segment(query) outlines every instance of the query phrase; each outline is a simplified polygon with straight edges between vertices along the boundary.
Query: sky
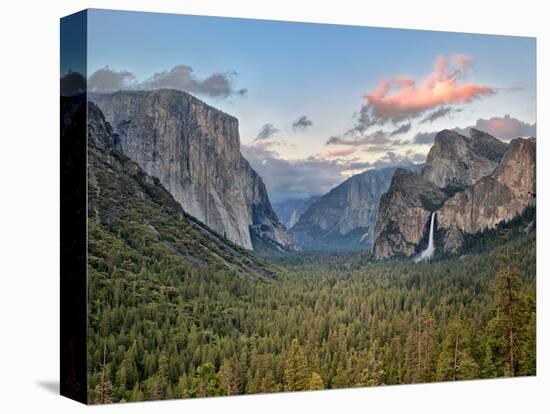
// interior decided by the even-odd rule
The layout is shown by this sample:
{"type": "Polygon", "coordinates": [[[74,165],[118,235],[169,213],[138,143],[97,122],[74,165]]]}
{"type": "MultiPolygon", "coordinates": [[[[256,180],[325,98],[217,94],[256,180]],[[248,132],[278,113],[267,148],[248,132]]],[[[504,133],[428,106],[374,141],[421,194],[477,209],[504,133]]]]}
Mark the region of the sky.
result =
{"type": "Polygon", "coordinates": [[[373,168],[423,162],[437,131],[456,128],[467,135],[469,126],[480,128],[506,141],[519,136],[534,136],[536,127],[536,44],[534,38],[377,28],[335,25],[100,10],[89,10],[88,15],[88,44],[87,73],[89,90],[108,92],[120,89],[150,89],[166,87],[185,90],[211,105],[238,118],[242,153],[263,178],[273,202],[325,193],[351,175],[373,168]]]}

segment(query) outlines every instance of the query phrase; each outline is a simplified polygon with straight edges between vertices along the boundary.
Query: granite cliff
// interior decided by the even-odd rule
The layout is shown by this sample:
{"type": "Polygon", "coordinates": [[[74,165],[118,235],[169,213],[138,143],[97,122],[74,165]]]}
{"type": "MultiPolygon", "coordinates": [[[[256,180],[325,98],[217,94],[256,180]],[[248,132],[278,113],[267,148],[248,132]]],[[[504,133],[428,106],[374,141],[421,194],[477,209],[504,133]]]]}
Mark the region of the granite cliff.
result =
{"type": "Polygon", "coordinates": [[[498,223],[509,220],[522,213],[528,206],[536,204],[536,139],[516,139],[507,144],[481,131],[471,129],[469,138],[454,131],[444,130],[436,135],[435,142],[428,155],[426,163],[420,174],[406,174],[401,171],[396,171],[388,192],[382,196],[375,234],[373,252],[376,257],[381,258],[401,254],[411,257],[425,247],[431,213],[436,211],[437,246],[447,251],[455,251],[461,246],[464,233],[472,233],[495,228],[498,223]]]}
{"type": "Polygon", "coordinates": [[[535,203],[536,199],[536,143],[534,139],[524,139],[518,138],[510,142],[509,147],[497,168],[491,174],[481,178],[469,188],[457,193],[446,201],[438,212],[438,222],[441,227],[449,230],[444,239],[444,249],[453,251],[459,246],[456,240],[458,232],[473,233],[481,230],[494,228],[498,223],[509,220],[521,213],[526,207],[535,203]]]}
{"type": "Polygon", "coordinates": [[[152,91],[121,91],[110,94],[91,94],[90,99],[100,108],[118,136],[121,151],[140,166],[148,174],[157,178],[186,212],[237,244],[250,250],[255,248],[254,243],[271,246],[279,250],[296,250],[297,245],[277,218],[270,204],[263,181],[241,154],[237,119],[214,108],[187,93],[174,90],[161,89],[152,91]]]}
{"type": "MultiPolygon", "coordinates": [[[[276,268],[237,245],[229,241],[183,211],[181,206],[160,183],[159,179],[146,174],[141,167],[121,153],[118,138],[98,107],[90,102],[87,109],[88,141],[87,147],[88,161],[88,229],[90,278],[105,279],[100,274],[105,272],[108,255],[114,250],[122,257],[132,258],[126,261],[132,265],[141,261],[150,261],[152,256],[159,255],[173,266],[180,265],[184,268],[209,267],[225,270],[242,278],[269,279],[278,272],[276,268]]],[[[80,110],[86,110],[86,105],[82,104],[80,110]]]]}
{"type": "Polygon", "coordinates": [[[410,256],[414,254],[426,231],[426,226],[430,219],[431,212],[436,210],[442,205],[446,198],[445,192],[440,188],[425,178],[422,173],[407,171],[403,169],[397,169],[394,174],[388,191],[381,196],[378,217],[374,233],[375,243],[373,249],[374,255],[378,257],[386,257],[398,253],[410,256]]]}

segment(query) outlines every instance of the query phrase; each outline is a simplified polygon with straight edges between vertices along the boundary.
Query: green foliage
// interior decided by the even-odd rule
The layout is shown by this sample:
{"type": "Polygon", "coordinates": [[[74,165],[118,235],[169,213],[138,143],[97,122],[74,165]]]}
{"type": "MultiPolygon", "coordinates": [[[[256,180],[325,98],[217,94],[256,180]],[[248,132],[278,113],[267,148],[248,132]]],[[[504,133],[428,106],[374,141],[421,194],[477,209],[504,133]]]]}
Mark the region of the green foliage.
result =
{"type": "Polygon", "coordinates": [[[327,255],[291,259],[279,281],[273,283],[241,278],[223,270],[190,267],[175,254],[153,261],[92,223],[90,227],[90,256],[94,258],[89,269],[90,305],[89,370],[91,402],[99,402],[103,367],[103,348],[106,343],[106,389],[112,384],[112,401],[171,398],[378,385],[510,376],[508,329],[510,322],[503,309],[507,307],[505,284],[508,267],[513,273],[515,375],[532,375],[536,373],[535,322],[535,242],[533,234],[516,236],[490,252],[469,256],[467,260],[453,258],[429,263],[415,264],[408,261],[366,262],[362,255],[327,255]]]}
{"type": "Polygon", "coordinates": [[[298,339],[293,339],[286,359],[285,374],[285,391],[300,391],[308,389],[310,378],[307,365],[306,357],[302,348],[299,343],[298,339]]]}
{"type": "Polygon", "coordinates": [[[189,397],[206,397],[219,395],[223,394],[220,380],[214,365],[210,362],[206,362],[197,368],[195,375],[192,380],[189,392],[189,397]]]}
{"type": "Polygon", "coordinates": [[[479,377],[479,366],[471,354],[476,344],[473,340],[471,329],[469,329],[468,321],[463,321],[457,316],[449,325],[441,347],[437,365],[436,379],[439,381],[450,381],[474,379],[479,377]]]}
{"type": "Polygon", "coordinates": [[[324,383],[320,375],[316,372],[312,372],[311,376],[309,380],[308,390],[321,390],[325,388],[324,383]]]}

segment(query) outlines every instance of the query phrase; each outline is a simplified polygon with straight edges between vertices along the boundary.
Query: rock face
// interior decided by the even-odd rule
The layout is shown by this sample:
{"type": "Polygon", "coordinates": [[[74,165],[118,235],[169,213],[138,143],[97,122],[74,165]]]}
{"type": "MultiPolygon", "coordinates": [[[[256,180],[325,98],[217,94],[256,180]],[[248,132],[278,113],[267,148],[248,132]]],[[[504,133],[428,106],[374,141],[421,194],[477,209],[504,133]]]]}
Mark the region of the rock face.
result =
{"type": "Polygon", "coordinates": [[[237,119],[212,107],[184,92],[173,90],[156,90],[152,91],[122,91],[109,94],[93,94],[89,97],[103,112],[107,121],[111,124],[118,135],[122,152],[143,168],[146,173],[158,178],[161,183],[180,204],[186,212],[206,224],[218,233],[247,249],[254,249],[253,240],[264,240],[280,249],[297,249],[296,245],[272,210],[263,181],[241,154],[237,119]]]}
{"type": "Polygon", "coordinates": [[[536,191],[536,144],[534,139],[523,139],[519,138],[512,141],[501,162],[492,174],[482,178],[473,185],[465,190],[456,194],[444,203],[438,214],[439,224],[444,228],[453,228],[468,233],[474,233],[481,230],[494,228],[499,222],[511,219],[522,212],[527,206],[535,203],[536,191]]]}
{"type": "Polygon", "coordinates": [[[426,228],[431,217],[431,212],[436,211],[446,199],[446,195],[443,190],[428,180],[420,173],[407,171],[403,169],[397,169],[394,174],[388,192],[382,195],[380,203],[379,213],[374,235],[375,244],[372,251],[376,257],[386,257],[399,253],[410,256],[417,252],[420,243],[426,233],[426,228]]]}
{"type": "MultiPolygon", "coordinates": [[[[377,220],[380,197],[388,190],[395,167],[376,170],[371,170],[351,177],[312,204],[301,216],[297,223],[292,227],[291,232],[304,248],[325,250],[342,249],[368,249],[372,244],[375,226],[377,220]]],[[[419,166],[412,165],[411,169],[419,169],[419,166]]]]}
{"type": "Polygon", "coordinates": [[[301,199],[293,199],[280,202],[276,203],[273,203],[273,207],[277,214],[281,222],[290,230],[298,221],[301,216],[309,207],[311,205],[318,200],[321,196],[312,196],[307,198],[301,199]]]}
{"type": "Polygon", "coordinates": [[[425,178],[441,188],[459,189],[471,185],[494,170],[500,161],[507,148],[506,144],[483,132],[471,128],[470,137],[466,137],[454,131],[444,130],[438,133],[435,138],[434,144],[429,153],[422,173],[425,178]]]}
{"type": "Polygon", "coordinates": [[[448,251],[456,251],[462,245],[464,233],[475,233],[482,230],[494,228],[500,222],[511,219],[522,212],[530,205],[534,205],[536,198],[536,139],[515,139],[509,145],[483,132],[472,129],[468,138],[453,131],[444,130],[438,133],[421,174],[407,174],[397,170],[388,191],[382,198],[375,236],[373,252],[379,258],[402,254],[410,256],[418,252],[426,238],[428,220],[431,212],[436,212],[436,220],[439,236],[435,245],[448,251]]]}

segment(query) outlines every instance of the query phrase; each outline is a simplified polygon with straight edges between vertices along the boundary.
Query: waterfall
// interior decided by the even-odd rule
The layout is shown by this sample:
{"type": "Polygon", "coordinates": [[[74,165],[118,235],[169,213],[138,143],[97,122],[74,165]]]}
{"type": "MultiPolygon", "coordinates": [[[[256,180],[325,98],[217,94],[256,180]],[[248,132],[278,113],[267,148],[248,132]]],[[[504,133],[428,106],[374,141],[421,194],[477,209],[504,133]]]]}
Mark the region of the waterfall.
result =
{"type": "Polygon", "coordinates": [[[429,239],[427,248],[420,253],[414,260],[416,262],[425,261],[429,261],[432,257],[434,253],[435,249],[434,242],[434,229],[435,217],[436,213],[432,211],[431,217],[429,235],[429,239]]]}

